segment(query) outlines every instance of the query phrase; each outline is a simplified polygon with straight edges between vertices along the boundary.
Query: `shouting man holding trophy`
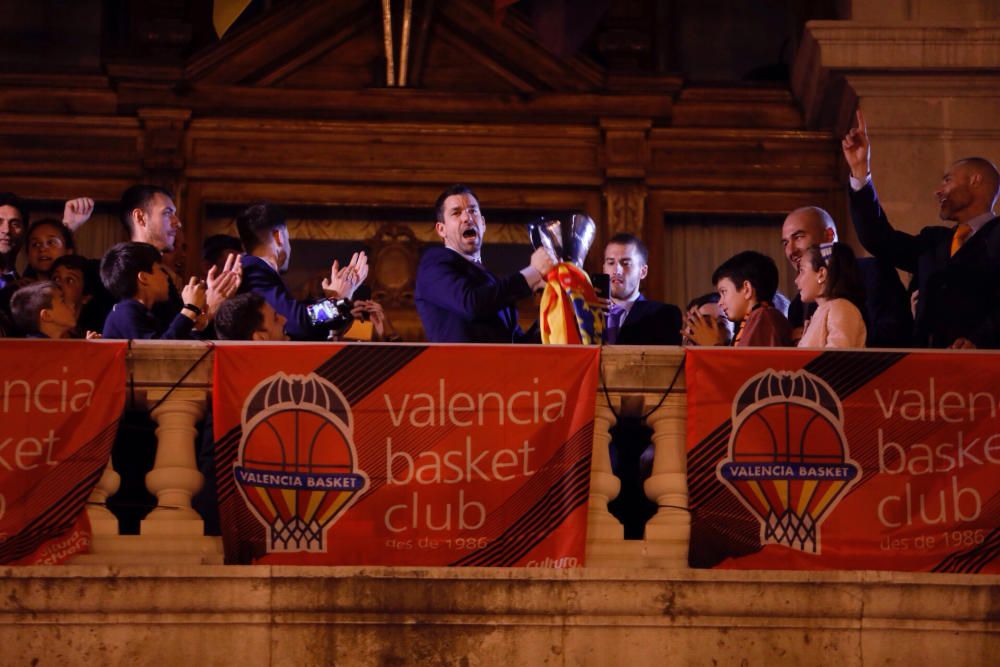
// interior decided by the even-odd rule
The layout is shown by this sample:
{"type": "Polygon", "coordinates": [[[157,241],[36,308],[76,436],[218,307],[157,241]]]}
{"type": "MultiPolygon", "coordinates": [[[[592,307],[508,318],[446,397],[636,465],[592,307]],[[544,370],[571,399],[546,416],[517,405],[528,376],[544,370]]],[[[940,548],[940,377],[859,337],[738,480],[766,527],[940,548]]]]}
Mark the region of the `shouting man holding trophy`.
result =
{"type": "Polygon", "coordinates": [[[520,343],[537,342],[537,337],[523,331],[518,324],[515,302],[532,295],[534,289],[544,285],[544,278],[556,264],[556,259],[547,249],[540,247],[532,253],[529,266],[507,277],[498,277],[483,266],[480,254],[486,227],[476,195],[468,186],[456,184],[443,191],[436,202],[436,232],[445,245],[428,249],[421,259],[416,277],[415,304],[429,342],[520,343]]]}

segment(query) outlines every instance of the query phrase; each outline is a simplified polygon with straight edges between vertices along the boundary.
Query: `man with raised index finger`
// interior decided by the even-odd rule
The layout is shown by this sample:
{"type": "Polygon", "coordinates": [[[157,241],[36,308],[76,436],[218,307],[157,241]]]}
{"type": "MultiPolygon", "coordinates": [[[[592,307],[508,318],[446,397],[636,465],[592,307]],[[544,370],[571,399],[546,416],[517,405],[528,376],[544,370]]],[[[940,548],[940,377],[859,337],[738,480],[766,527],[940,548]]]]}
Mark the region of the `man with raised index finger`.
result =
{"type": "Polygon", "coordinates": [[[842,140],[842,149],[851,171],[850,206],[852,219],[861,243],[873,256],[886,259],[898,268],[912,273],[917,292],[913,339],[916,346],[939,348],[1000,348],[1000,220],[992,212],[1000,190],[1000,175],[993,163],[982,157],[962,158],[948,167],[935,193],[940,220],[955,224],[927,226],[914,235],[893,228],[880,204],[870,171],[871,146],[863,113],[858,109],[856,126],[842,140]]]}

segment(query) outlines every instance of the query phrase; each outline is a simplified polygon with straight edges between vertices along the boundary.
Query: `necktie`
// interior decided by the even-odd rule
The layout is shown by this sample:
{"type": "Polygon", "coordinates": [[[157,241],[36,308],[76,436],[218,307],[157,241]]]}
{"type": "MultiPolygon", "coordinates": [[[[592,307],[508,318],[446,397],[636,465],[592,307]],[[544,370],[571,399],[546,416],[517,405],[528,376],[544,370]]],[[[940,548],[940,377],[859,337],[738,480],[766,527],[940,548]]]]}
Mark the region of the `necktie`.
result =
{"type": "Polygon", "coordinates": [[[612,345],[616,344],[621,325],[622,320],[626,311],[624,307],[613,303],[608,314],[608,322],[606,332],[606,343],[612,345]]]}
{"type": "Polygon", "coordinates": [[[951,245],[950,254],[953,257],[972,233],[972,227],[967,223],[959,223],[955,228],[954,234],[951,245]]]}

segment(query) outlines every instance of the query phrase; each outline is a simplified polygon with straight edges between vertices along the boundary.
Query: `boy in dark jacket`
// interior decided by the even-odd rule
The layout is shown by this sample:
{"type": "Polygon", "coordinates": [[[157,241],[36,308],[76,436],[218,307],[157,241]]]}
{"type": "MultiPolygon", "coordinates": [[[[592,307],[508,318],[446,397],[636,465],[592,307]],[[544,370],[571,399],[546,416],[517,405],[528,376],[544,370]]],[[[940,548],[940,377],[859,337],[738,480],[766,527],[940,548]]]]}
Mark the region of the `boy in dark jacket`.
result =
{"type": "Polygon", "coordinates": [[[153,305],[169,300],[169,277],[163,265],[160,252],[150,244],[138,242],[118,243],[106,254],[101,263],[101,279],[107,289],[118,301],[104,323],[104,337],[118,339],[189,339],[196,320],[206,308],[206,289],[204,283],[194,278],[183,288],[181,296],[184,305],[164,330],[152,313],[153,305]]]}

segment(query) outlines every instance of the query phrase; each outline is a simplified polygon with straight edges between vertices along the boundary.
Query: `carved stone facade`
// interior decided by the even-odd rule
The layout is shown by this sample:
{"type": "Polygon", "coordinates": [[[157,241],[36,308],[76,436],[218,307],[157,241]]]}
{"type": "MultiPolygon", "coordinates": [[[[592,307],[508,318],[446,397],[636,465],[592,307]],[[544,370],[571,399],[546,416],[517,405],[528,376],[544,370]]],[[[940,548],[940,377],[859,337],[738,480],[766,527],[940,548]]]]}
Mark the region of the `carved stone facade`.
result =
{"type": "MultiPolygon", "coordinates": [[[[469,182],[481,194],[483,209],[522,212],[525,219],[540,211],[581,207],[599,222],[596,246],[620,229],[640,234],[654,250],[665,243],[664,224],[674,214],[781,216],[798,205],[819,204],[844,219],[844,167],[838,144],[859,97],[868,117],[873,141],[873,167],[890,217],[912,230],[933,221],[925,204],[942,168],[959,156],[1000,154],[1000,136],[990,122],[997,114],[994,79],[1000,53],[995,3],[976,0],[951,11],[930,0],[904,3],[847,2],[853,21],[811,21],[798,54],[791,91],[780,85],[693,85],[663,69],[665,44],[640,37],[643,27],[655,37],[669,16],[648,1],[613,2],[590,51],[559,57],[547,49],[524,13],[513,10],[498,22],[491,1],[414,3],[408,86],[385,87],[381,4],[366,0],[271,2],[272,9],[215,42],[204,37],[173,3],[129,3],[128,25],[148,25],[153,32],[129,47],[127,34],[114,34],[103,69],[75,75],[15,71],[0,75],[0,146],[6,153],[0,169],[4,189],[47,202],[88,193],[111,219],[120,192],[133,182],[158,182],[176,191],[189,248],[188,270],[198,270],[196,249],[209,230],[208,209],[266,199],[291,206],[350,205],[428,210],[440,189],[453,182],[469,182]],[[948,28],[934,26],[947,15],[948,28]]],[[[651,298],[663,297],[672,281],[670,267],[654,261],[644,288],[651,298]]],[[[413,309],[401,304],[398,315],[417,323],[413,309]]],[[[487,243],[519,236],[505,232],[487,235],[487,243]]],[[[344,240],[367,243],[368,231],[344,240]]]]}

